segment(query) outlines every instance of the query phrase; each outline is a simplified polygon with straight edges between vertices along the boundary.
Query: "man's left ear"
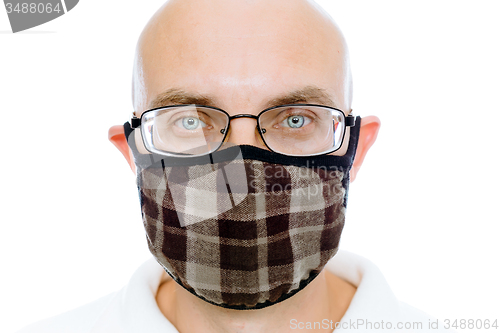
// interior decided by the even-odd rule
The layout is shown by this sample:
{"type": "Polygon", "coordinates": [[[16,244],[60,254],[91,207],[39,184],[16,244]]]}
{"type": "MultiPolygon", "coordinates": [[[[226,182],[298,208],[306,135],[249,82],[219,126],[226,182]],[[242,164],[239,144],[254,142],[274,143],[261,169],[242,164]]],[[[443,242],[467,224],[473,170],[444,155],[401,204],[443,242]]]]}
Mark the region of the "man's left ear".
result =
{"type": "Polygon", "coordinates": [[[350,171],[350,181],[352,182],[355,180],[357,173],[361,166],[368,151],[373,144],[376,140],[381,124],[380,119],[375,116],[369,116],[361,118],[361,124],[356,153],[353,165],[350,171]]]}

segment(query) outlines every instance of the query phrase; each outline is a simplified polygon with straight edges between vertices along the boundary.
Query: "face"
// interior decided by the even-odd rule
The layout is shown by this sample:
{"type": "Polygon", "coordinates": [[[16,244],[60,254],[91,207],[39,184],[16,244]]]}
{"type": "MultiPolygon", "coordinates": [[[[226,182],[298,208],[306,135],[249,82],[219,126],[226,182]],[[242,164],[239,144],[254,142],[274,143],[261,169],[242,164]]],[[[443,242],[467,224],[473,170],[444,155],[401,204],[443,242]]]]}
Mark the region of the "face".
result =
{"type": "MultiPolygon", "coordinates": [[[[312,103],[332,106],[341,109],[347,114],[350,109],[351,95],[351,83],[345,43],[338,29],[327,16],[307,1],[291,0],[262,1],[234,0],[196,1],[170,1],[157,13],[145,28],[138,45],[134,75],[133,93],[136,116],[151,108],[176,104],[202,104],[220,108],[232,115],[241,114],[257,115],[262,110],[277,105],[299,103],[312,103]]],[[[248,118],[239,118],[231,121],[231,131],[227,139],[234,144],[247,144],[266,149],[255,130],[256,120],[248,118]]],[[[333,154],[343,155],[347,148],[348,131],[342,148],[333,154]]]]}

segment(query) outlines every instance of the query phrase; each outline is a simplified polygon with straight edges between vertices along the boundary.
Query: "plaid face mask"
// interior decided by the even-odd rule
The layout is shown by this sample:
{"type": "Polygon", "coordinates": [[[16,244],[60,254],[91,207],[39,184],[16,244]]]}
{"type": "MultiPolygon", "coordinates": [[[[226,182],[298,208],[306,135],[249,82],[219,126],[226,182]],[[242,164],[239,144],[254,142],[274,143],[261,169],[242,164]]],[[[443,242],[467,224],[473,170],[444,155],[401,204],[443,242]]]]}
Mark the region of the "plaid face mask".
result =
{"type": "MultiPolygon", "coordinates": [[[[307,286],[322,270],[330,258],[336,254],[344,222],[350,170],[354,158],[360,125],[351,128],[349,148],[345,156],[291,157],[250,146],[233,146],[202,157],[180,158],[138,153],[134,140],[129,140],[137,168],[137,180],[144,226],[150,251],[164,269],[177,283],[196,296],[212,304],[233,309],[259,309],[275,304],[290,297],[307,286]]],[[[130,127],[125,123],[127,138],[133,138],[130,127]]]]}

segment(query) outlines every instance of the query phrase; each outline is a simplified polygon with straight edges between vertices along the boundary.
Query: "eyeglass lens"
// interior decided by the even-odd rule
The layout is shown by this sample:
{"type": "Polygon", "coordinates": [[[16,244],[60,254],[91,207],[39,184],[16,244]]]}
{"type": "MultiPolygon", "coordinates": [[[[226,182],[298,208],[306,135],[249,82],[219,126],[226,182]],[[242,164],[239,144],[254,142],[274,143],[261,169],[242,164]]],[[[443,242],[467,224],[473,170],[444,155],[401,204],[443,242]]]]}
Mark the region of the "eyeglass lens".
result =
{"type": "Polygon", "coordinates": [[[324,153],[338,148],[341,142],[344,128],[343,123],[343,114],[337,110],[313,106],[289,106],[271,109],[261,115],[259,125],[263,133],[264,140],[269,147],[274,151],[289,155],[311,155],[324,153]]]}

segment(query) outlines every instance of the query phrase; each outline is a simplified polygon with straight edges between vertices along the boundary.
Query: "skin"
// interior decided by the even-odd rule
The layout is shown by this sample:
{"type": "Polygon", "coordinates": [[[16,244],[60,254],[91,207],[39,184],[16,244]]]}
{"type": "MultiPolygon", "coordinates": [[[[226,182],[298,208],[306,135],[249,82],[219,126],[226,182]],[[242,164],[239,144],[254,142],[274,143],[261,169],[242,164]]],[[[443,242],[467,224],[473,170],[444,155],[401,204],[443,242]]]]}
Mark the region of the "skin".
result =
{"type": "MultiPolygon", "coordinates": [[[[166,3],[152,18],[145,28],[138,42],[133,77],[133,101],[136,116],[140,116],[160,94],[172,89],[180,89],[190,94],[209,96],[214,106],[224,109],[230,114],[257,114],[268,106],[270,102],[297,90],[312,86],[320,88],[338,108],[348,113],[351,108],[352,84],[347,47],[341,32],[331,18],[313,3],[305,0],[173,0],[166,3]]],[[[245,311],[230,310],[211,305],[195,297],[168,279],[160,285],[157,295],[157,302],[161,311],[180,332],[298,332],[290,329],[290,320],[295,318],[299,322],[311,322],[326,319],[340,322],[355,292],[356,288],[328,271],[324,271],[302,291],[285,301],[261,310],[245,311]]],[[[362,119],[357,152],[351,174],[351,182],[355,178],[369,149],[375,141],[381,121],[373,115],[362,119]]],[[[240,118],[231,122],[231,130],[227,141],[237,144],[247,144],[266,149],[255,132],[255,119],[240,118]]],[[[110,127],[109,139],[122,153],[135,173],[135,166],[123,132],[123,125],[110,127]]],[[[333,154],[343,155],[348,147],[347,134],[342,148],[333,154]]],[[[317,102],[313,99],[298,102],[317,102]]]]}

